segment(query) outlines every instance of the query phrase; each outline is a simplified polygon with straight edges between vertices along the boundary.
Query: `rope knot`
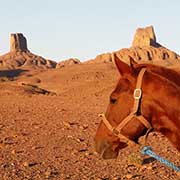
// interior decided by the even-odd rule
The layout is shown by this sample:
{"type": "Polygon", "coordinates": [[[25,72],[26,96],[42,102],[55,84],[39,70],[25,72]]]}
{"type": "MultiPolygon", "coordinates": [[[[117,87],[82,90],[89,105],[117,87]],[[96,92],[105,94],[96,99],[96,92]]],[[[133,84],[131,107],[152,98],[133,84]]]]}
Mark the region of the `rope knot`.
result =
{"type": "Polygon", "coordinates": [[[141,151],[142,154],[145,155],[149,155],[149,153],[147,152],[152,151],[152,148],[149,146],[144,146],[141,151]]]}

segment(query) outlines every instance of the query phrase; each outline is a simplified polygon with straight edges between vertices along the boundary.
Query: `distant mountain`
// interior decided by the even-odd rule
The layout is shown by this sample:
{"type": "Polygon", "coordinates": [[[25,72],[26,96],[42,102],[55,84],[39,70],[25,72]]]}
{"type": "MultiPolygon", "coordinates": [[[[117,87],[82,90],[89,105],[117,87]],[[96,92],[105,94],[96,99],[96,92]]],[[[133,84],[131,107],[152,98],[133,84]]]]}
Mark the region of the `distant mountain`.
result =
{"type": "Polygon", "coordinates": [[[48,60],[40,56],[34,54],[29,51],[27,47],[27,41],[25,37],[24,37],[22,33],[19,33],[15,34],[11,34],[10,39],[10,52],[1,56],[0,57],[0,69],[10,69],[25,68],[29,68],[40,69],[38,68],[44,69],[51,68],[55,68],[57,63],[51,60],[48,60]]]}
{"type": "MultiPolygon", "coordinates": [[[[153,26],[148,26],[150,27],[143,28],[139,28],[137,29],[133,39],[132,46],[129,48],[124,48],[119,50],[115,52],[119,58],[127,63],[129,63],[130,57],[131,57],[136,61],[140,63],[150,63],[157,64],[165,66],[178,65],[176,64],[180,65],[180,56],[176,53],[166,48],[157,42],[156,39],[153,26]]],[[[107,53],[99,55],[93,60],[91,60],[86,63],[94,63],[111,62],[112,60],[111,53],[107,53]]]]}

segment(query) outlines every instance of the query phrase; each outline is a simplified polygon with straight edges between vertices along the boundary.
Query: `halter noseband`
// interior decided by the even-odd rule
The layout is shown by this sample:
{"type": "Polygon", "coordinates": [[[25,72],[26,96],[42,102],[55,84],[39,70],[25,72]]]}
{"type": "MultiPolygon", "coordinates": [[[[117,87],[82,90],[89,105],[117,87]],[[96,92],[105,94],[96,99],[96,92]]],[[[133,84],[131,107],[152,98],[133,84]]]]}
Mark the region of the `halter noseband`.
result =
{"type": "Polygon", "coordinates": [[[136,90],[135,88],[133,96],[134,98],[134,103],[132,111],[127,117],[123,119],[121,123],[116,127],[112,127],[112,126],[107,119],[106,120],[105,114],[101,114],[98,116],[102,117],[102,119],[107,128],[111,131],[112,134],[120,138],[121,140],[122,141],[129,145],[136,145],[136,143],[132,140],[122,134],[121,131],[124,126],[135,117],[137,119],[148,129],[145,135],[145,142],[148,135],[152,128],[151,124],[141,115],[139,115],[137,114],[140,104],[140,100],[142,96],[142,91],[141,89],[143,76],[146,70],[146,68],[142,68],[138,76],[136,86],[136,90]]]}

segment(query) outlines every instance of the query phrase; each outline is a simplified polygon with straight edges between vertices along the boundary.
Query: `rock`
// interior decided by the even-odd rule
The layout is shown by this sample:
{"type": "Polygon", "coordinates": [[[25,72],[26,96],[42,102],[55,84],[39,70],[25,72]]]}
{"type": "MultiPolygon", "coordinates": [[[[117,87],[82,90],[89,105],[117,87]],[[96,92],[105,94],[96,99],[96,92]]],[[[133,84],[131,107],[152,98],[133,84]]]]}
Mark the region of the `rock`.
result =
{"type": "Polygon", "coordinates": [[[98,55],[95,59],[95,61],[100,62],[108,63],[106,62],[112,62],[112,60],[111,53],[103,53],[105,54],[98,55]]]}
{"type": "Polygon", "coordinates": [[[22,86],[26,84],[33,84],[33,85],[41,83],[41,80],[38,78],[35,77],[31,78],[27,78],[23,80],[22,78],[22,80],[17,82],[18,85],[22,86]]]}
{"type": "Polygon", "coordinates": [[[23,86],[23,88],[26,93],[32,94],[36,94],[51,95],[56,95],[56,93],[49,91],[45,89],[43,89],[39,87],[36,85],[31,84],[21,83],[21,86],[23,86]]]}
{"type": "Polygon", "coordinates": [[[64,127],[68,129],[71,128],[71,124],[70,126],[69,122],[67,122],[63,121],[63,123],[64,127]]]}
{"type": "Polygon", "coordinates": [[[56,68],[61,68],[74,65],[79,64],[81,64],[80,60],[75,58],[71,58],[60,62],[56,65],[56,68]]]}
{"type": "Polygon", "coordinates": [[[83,138],[77,138],[77,142],[84,142],[86,140],[83,138]]]}
{"type": "Polygon", "coordinates": [[[15,155],[17,153],[15,152],[17,151],[13,150],[12,149],[11,154],[15,155]]]}
{"type": "Polygon", "coordinates": [[[25,37],[24,37],[22,33],[17,33],[15,34],[11,34],[10,37],[10,50],[11,52],[18,51],[25,51],[29,50],[27,48],[27,41],[25,37]]]}
{"type": "Polygon", "coordinates": [[[148,166],[147,167],[148,170],[152,170],[154,168],[150,165],[148,166]]]}
{"type": "Polygon", "coordinates": [[[15,164],[16,163],[11,163],[11,167],[12,165],[14,168],[15,164]]]}
{"type": "Polygon", "coordinates": [[[118,57],[125,62],[129,64],[130,58],[132,58],[136,61],[138,61],[141,63],[151,63],[164,66],[171,66],[177,64],[177,63],[180,64],[180,56],[174,52],[164,47],[157,42],[153,26],[149,26],[149,27],[142,28],[138,28],[136,31],[132,45],[132,46],[133,47],[120,49],[120,50],[115,52],[118,57]]]}
{"type": "Polygon", "coordinates": [[[45,177],[49,179],[49,178],[53,179],[52,178],[54,179],[57,175],[58,177],[59,171],[58,173],[57,169],[53,168],[53,169],[49,167],[48,167],[44,173],[45,177]]]}
{"type": "Polygon", "coordinates": [[[10,39],[10,52],[7,53],[1,56],[0,57],[0,69],[16,69],[22,67],[28,69],[30,68],[37,69],[41,68],[39,69],[55,68],[57,63],[53,61],[49,60],[46,59],[40,56],[34,54],[29,51],[27,47],[27,41],[25,37],[24,37],[22,33],[17,33],[15,34],[11,34],[10,39]]]}
{"type": "Polygon", "coordinates": [[[89,150],[86,148],[81,148],[77,151],[79,152],[82,153],[80,152],[85,152],[89,150]]]}
{"type": "Polygon", "coordinates": [[[49,178],[51,175],[51,169],[49,167],[45,172],[44,175],[47,177],[45,178],[49,178]]]}
{"type": "Polygon", "coordinates": [[[115,52],[120,59],[125,62],[129,64],[130,58],[132,58],[136,61],[142,63],[151,63],[159,65],[159,64],[165,66],[170,66],[174,64],[180,63],[180,56],[178,55],[174,52],[164,47],[160,47],[158,48],[148,46],[150,47],[143,47],[145,48],[140,47],[136,47],[126,48],[120,50],[116,52],[115,52]]]}
{"type": "Polygon", "coordinates": [[[112,57],[111,53],[103,53],[105,54],[101,54],[97,56],[96,57],[95,59],[87,61],[86,63],[88,64],[97,63],[105,63],[112,62],[112,57]]]}
{"type": "Polygon", "coordinates": [[[156,42],[156,37],[155,35],[153,26],[149,26],[149,27],[142,28],[138,28],[136,31],[132,45],[134,47],[139,47],[150,46],[154,46],[156,47],[161,46],[157,43],[156,42]]]}
{"type": "Polygon", "coordinates": [[[84,124],[79,127],[81,130],[85,130],[89,127],[88,124],[84,124]]]}
{"type": "Polygon", "coordinates": [[[23,165],[25,167],[32,167],[38,164],[37,162],[33,162],[27,163],[29,162],[24,162],[23,165]]]}
{"type": "MultiPolygon", "coordinates": [[[[130,48],[124,48],[114,52],[120,59],[128,64],[129,64],[130,60],[130,58],[132,58],[139,63],[148,63],[165,66],[169,66],[180,65],[180,56],[176,53],[164,47],[157,42],[156,37],[153,26],[149,26],[149,27],[142,28],[138,28],[135,33],[132,45],[130,48]]],[[[105,54],[98,55],[95,59],[85,62],[85,64],[96,63],[103,63],[112,62],[112,53],[103,53],[105,54]]]]}
{"type": "Polygon", "coordinates": [[[29,163],[28,162],[24,162],[23,165],[23,166],[28,167],[29,165],[29,163]]]}
{"type": "Polygon", "coordinates": [[[128,174],[125,176],[127,179],[130,179],[134,176],[132,174],[128,174]]]}

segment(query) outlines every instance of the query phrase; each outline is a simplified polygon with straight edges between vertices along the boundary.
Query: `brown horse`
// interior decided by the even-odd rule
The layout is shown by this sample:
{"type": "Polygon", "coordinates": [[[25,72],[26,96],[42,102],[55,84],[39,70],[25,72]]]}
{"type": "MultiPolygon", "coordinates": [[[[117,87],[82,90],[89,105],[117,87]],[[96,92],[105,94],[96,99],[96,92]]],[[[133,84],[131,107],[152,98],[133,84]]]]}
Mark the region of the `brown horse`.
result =
{"type": "Polygon", "coordinates": [[[121,76],[115,89],[110,96],[110,102],[105,115],[102,115],[103,119],[100,124],[96,133],[95,139],[96,151],[101,154],[102,157],[106,159],[117,157],[120,149],[125,148],[129,144],[138,143],[139,137],[148,134],[149,130],[157,131],[165,135],[179,152],[180,150],[180,74],[173,70],[159,66],[144,64],[138,64],[133,60],[131,58],[130,66],[123,62],[114,53],[114,61],[118,69],[121,76]]]}

